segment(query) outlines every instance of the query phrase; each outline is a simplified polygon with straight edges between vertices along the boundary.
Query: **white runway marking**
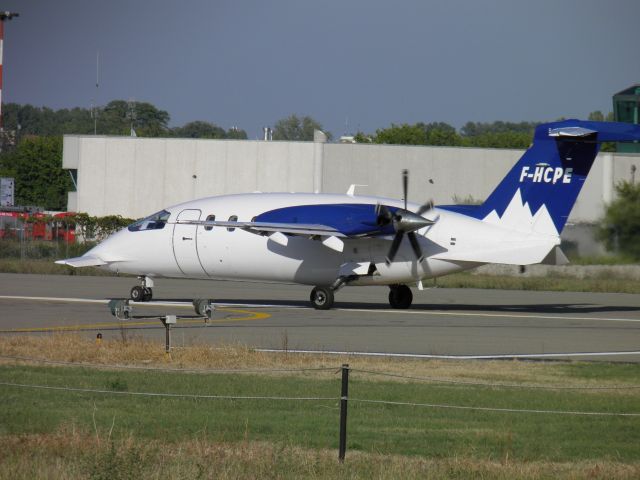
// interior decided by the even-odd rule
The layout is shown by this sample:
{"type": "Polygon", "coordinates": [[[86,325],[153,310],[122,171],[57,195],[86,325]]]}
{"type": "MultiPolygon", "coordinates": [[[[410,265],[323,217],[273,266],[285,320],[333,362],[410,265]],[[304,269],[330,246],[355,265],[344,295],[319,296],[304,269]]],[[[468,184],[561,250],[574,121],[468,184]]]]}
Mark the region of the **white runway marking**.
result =
{"type": "Polygon", "coordinates": [[[263,349],[257,348],[256,351],[268,353],[284,353],[317,354],[353,356],[394,357],[425,359],[443,359],[466,360],[516,359],[554,358],[563,357],[581,357],[614,356],[640,355],[640,351],[595,352],[548,353],[536,354],[506,354],[484,355],[447,355],[425,354],[392,353],[374,352],[323,351],[319,350],[271,349],[263,349]]]}
{"type": "MultiPolygon", "coordinates": [[[[40,297],[18,296],[0,296],[0,300],[19,300],[70,303],[101,304],[107,304],[111,299],[89,299],[77,298],[55,297],[40,297]]],[[[166,307],[184,307],[193,308],[192,302],[164,301],[138,302],[130,301],[131,306],[166,307]]],[[[302,307],[283,305],[256,304],[234,303],[212,302],[215,306],[223,307],[270,308],[304,308],[302,307]]],[[[125,299],[120,297],[118,299],[125,299]]]]}
{"type": "Polygon", "coordinates": [[[408,310],[397,310],[393,309],[385,310],[359,309],[334,309],[339,311],[354,312],[379,313],[398,313],[419,315],[424,314],[444,316],[460,316],[481,317],[502,318],[500,317],[523,319],[564,320],[591,321],[633,322],[640,323],[640,319],[620,318],[594,317],[581,317],[558,315],[515,314],[507,313],[486,313],[472,312],[450,311],[430,311],[408,310]]]}
{"type": "MultiPolygon", "coordinates": [[[[541,315],[535,314],[501,313],[424,310],[372,309],[352,308],[336,308],[331,310],[349,313],[357,313],[407,315],[449,316],[495,318],[545,320],[584,321],[640,323],[640,319],[628,318],[589,317],[558,315],[541,315]]],[[[56,297],[0,296],[0,300],[22,300],[70,303],[107,304],[109,299],[89,299],[56,297]]],[[[226,303],[213,301],[215,306],[224,307],[261,308],[294,309],[312,310],[314,308],[297,305],[284,305],[249,303],[226,303]]],[[[154,301],[150,302],[131,302],[131,306],[166,307],[185,307],[192,308],[191,302],[173,302],[154,301]]]]}

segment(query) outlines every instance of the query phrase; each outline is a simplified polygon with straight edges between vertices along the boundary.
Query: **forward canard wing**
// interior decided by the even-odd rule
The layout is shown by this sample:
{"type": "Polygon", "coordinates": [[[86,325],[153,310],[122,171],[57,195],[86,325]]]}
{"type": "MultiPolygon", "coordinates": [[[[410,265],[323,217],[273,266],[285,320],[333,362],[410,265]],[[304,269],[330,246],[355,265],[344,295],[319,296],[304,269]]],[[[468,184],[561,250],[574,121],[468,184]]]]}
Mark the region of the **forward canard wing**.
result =
{"type": "Polygon", "coordinates": [[[65,265],[71,266],[76,268],[96,266],[103,266],[109,263],[97,257],[89,255],[84,256],[71,258],[55,261],[56,264],[65,265]]]}

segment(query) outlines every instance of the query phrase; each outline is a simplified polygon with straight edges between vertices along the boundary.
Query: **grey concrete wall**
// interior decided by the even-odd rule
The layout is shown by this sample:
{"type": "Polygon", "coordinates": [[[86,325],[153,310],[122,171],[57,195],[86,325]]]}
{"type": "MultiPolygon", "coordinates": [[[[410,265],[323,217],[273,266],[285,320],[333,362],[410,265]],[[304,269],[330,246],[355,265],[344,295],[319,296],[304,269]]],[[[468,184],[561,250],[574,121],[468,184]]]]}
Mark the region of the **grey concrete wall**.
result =
{"type": "Polygon", "coordinates": [[[310,142],[278,142],[170,139],[147,139],[119,137],[65,136],[62,167],[78,170],[78,190],[69,194],[69,208],[99,216],[113,214],[136,218],[150,214],[166,206],[205,196],[256,191],[313,191],[315,161],[314,144],[310,142]]]}
{"type": "MultiPolygon", "coordinates": [[[[78,190],[69,194],[69,209],[96,215],[118,214],[133,218],[145,216],[166,206],[205,196],[257,191],[346,192],[350,184],[364,184],[355,192],[397,198],[401,197],[401,169],[410,169],[409,199],[420,203],[431,198],[438,204],[453,204],[455,197],[462,199],[469,196],[483,201],[522,154],[521,150],[313,143],[309,142],[281,142],[81,136],[64,136],[63,168],[78,169],[78,190]]],[[[620,180],[629,180],[631,165],[640,166],[640,155],[624,154],[599,154],[568,221],[576,223],[595,222],[601,217],[605,202],[613,197],[613,185],[620,180]]]]}

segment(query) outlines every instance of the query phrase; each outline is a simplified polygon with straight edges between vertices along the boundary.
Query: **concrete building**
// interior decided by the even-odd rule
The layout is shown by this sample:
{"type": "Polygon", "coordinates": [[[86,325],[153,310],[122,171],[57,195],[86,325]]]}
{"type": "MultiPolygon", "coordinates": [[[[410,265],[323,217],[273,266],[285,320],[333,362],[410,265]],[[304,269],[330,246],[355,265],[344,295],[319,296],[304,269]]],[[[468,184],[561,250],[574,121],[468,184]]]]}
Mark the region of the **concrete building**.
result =
{"type": "MultiPolygon", "coordinates": [[[[139,218],[170,205],[206,196],[257,191],[345,193],[351,184],[359,184],[356,193],[401,198],[401,170],[406,167],[410,172],[409,200],[419,202],[432,198],[439,205],[471,200],[483,201],[524,152],[519,150],[443,147],[326,143],[322,135],[318,135],[315,142],[297,142],[144,138],[68,135],[64,138],[63,167],[71,170],[77,181],[77,192],[69,192],[68,209],[98,216],[116,214],[132,218],[139,218]]],[[[601,218],[605,204],[614,198],[614,186],[622,180],[634,180],[635,167],[640,165],[640,154],[600,153],[586,182],[569,219],[570,223],[595,223],[601,218]]]]}

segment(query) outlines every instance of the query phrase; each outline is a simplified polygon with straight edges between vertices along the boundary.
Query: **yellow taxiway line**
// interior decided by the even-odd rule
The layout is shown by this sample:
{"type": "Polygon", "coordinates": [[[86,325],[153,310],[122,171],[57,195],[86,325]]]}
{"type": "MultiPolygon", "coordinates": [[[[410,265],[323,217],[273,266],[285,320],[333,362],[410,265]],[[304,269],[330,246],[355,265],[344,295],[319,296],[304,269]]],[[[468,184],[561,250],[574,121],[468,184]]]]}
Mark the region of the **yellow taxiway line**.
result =
{"type": "MultiPolygon", "coordinates": [[[[153,326],[160,326],[158,321],[160,317],[157,317],[153,320],[137,320],[135,317],[129,320],[123,320],[108,322],[103,322],[87,324],[34,327],[30,327],[9,329],[1,329],[0,333],[21,333],[54,332],[92,330],[103,328],[123,328],[153,326]]],[[[198,324],[207,325],[234,322],[263,320],[271,317],[271,314],[262,312],[224,307],[219,307],[214,311],[219,312],[227,312],[242,315],[220,319],[212,319],[206,322],[203,318],[193,319],[177,319],[177,326],[198,324]]],[[[2,296],[0,299],[29,300],[38,301],[49,301],[65,303],[102,303],[106,304],[109,300],[70,299],[64,298],[42,297],[17,297],[2,296]]],[[[192,308],[191,305],[170,302],[166,303],[144,303],[144,307],[177,307],[192,308]]]]}

